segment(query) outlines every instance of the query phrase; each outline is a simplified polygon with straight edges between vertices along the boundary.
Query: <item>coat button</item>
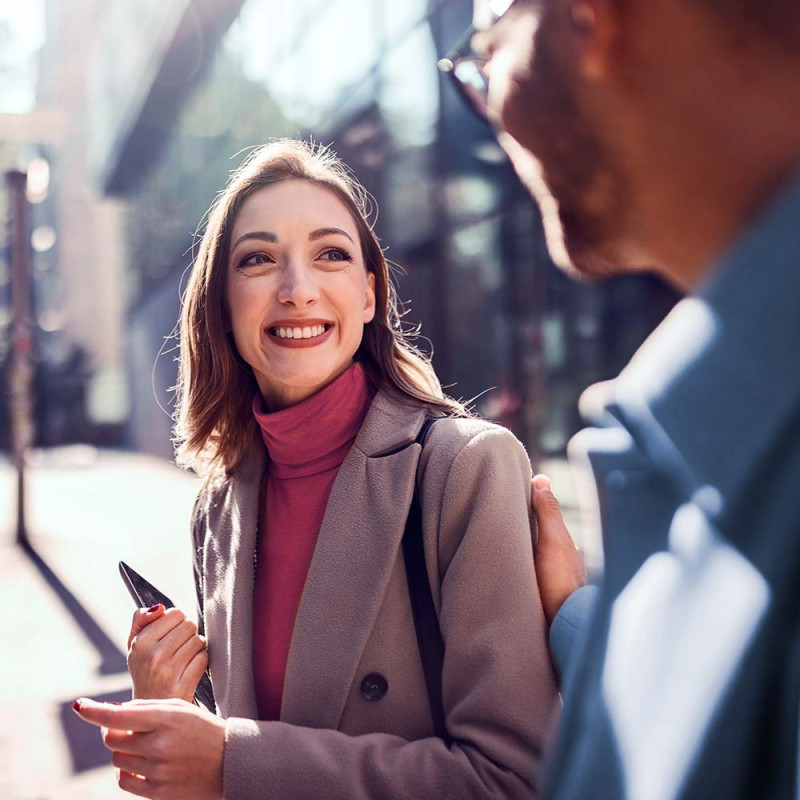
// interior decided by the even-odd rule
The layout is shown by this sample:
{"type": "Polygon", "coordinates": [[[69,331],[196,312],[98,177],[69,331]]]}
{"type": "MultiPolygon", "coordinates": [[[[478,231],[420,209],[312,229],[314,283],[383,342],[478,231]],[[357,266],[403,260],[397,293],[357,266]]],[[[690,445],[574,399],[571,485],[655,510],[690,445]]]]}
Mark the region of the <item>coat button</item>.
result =
{"type": "Polygon", "coordinates": [[[364,698],[369,701],[373,702],[381,700],[388,693],[388,682],[385,677],[378,673],[370,673],[362,680],[361,687],[361,691],[364,698]]]}

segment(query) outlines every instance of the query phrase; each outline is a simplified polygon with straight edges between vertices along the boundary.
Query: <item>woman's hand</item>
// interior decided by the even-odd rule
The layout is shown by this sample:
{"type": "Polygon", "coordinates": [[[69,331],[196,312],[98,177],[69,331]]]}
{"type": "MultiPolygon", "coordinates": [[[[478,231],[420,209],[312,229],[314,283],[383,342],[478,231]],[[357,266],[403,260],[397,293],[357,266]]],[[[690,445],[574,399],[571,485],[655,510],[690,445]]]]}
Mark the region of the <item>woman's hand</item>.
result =
{"type": "Polygon", "coordinates": [[[97,702],[83,698],[75,701],[73,708],[82,719],[101,728],[103,743],[113,752],[112,763],[117,768],[119,788],[138,796],[160,800],[222,800],[222,774],[225,722],[207,711],[180,700],[136,700],[118,705],[97,702]]]}
{"type": "Polygon", "coordinates": [[[197,634],[197,625],[187,618],[181,610],[176,608],[165,610],[162,604],[149,609],[139,609],[134,613],[128,644],[128,668],[132,679],[134,699],[176,698],[192,702],[195,689],[208,664],[206,640],[197,634]]]}

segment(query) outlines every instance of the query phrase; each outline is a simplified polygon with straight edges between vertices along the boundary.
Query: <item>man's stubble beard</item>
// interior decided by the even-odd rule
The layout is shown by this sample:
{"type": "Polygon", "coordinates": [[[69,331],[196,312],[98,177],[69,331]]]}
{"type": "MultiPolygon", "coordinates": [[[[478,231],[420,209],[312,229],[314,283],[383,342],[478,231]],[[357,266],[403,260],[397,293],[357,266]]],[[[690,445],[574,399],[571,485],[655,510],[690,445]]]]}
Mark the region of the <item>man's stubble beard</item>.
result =
{"type": "Polygon", "coordinates": [[[556,48],[550,42],[547,30],[541,29],[531,64],[520,73],[510,77],[502,107],[505,130],[498,134],[498,140],[509,156],[520,178],[540,208],[549,252],[555,264],[575,276],[597,281],[635,269],[625,263],[621,228],[628,212],[630,193],[622,172],[576,101],[575,92],[559,61],[556,48]]]}

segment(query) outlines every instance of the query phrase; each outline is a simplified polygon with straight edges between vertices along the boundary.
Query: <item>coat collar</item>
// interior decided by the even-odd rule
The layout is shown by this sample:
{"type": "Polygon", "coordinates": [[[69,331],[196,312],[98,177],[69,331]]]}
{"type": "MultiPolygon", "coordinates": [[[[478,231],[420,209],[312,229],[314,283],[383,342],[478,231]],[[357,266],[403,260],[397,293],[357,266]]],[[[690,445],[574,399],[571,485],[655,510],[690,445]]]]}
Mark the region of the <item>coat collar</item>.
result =
{"type": "MultiPolygon", "coordinates": [[[[404,531],[406,513],[412,498],[420,447],[413,443],[425,419],[425,409],[402,402],[381,388],[376,395],[359,433],[334,481],[301,600],[289,654],[281,717],[284,722],[320,728],[337,729],[363,651],[383,600],[404,531]]],[[[235,571],[235,590],[230,591],[229,659],[230,673],[220,691],[228,692],[222,707],[228,716],[257,717],[252,668],[252,617],[254,578],[253,566],[265,453],[246,459],[230,483],[230,555],[235,571]]]]}

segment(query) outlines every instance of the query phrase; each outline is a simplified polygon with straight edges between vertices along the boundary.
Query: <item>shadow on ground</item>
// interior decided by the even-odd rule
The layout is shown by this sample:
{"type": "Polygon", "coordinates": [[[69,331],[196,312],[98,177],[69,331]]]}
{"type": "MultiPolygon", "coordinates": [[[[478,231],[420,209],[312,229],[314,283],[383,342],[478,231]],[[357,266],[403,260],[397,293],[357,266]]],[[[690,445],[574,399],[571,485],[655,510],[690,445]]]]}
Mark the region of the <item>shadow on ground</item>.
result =
{"type": "Polygon", "coordinates": [[[62,582],[29,541],[25,541],[20,545],[46,582],[58,597],[97,652],[101,659],[98,670],[101,675],[113,675],[127,672],[126,657],[75,596],[62,582]]]}

